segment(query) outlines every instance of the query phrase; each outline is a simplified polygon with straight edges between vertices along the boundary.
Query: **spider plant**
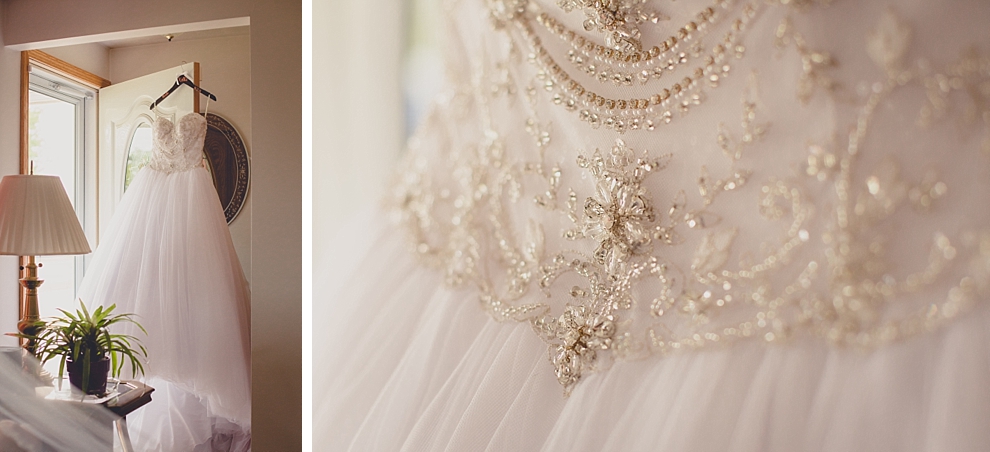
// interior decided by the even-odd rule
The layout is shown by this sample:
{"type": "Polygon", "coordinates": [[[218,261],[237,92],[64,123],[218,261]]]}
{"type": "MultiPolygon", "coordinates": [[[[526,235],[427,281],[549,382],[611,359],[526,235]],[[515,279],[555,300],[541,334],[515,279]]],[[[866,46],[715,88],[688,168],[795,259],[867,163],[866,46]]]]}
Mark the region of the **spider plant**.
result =
{"type": "Polygon", "coordinates": [[[126,334],[114,334],[109,331],[109,327],[116,324],[131,323],[147,334],[143,327],[134,319],[135,313],[114,314],[116,304],[108,307],[99,306],[91,313],[80,299],[80,308],[73,313],[59,308],[63,315],[50,318],[37,324],[39,331],[33,335],[17,335],[36,341],[35,354],[43,364],[55,358],[60,359],[58,379],[64,376],[67,361],[71,360],[76,368],[81,367],[81,391],[88,393],[92,363],[108,358],[110,362],[109,371],[114,378],[119,376],[126,362],[130,362],[130,369],[133,376],[144,373],[141,357],[147,358],[147,351],[136,337],[126,334]]]}

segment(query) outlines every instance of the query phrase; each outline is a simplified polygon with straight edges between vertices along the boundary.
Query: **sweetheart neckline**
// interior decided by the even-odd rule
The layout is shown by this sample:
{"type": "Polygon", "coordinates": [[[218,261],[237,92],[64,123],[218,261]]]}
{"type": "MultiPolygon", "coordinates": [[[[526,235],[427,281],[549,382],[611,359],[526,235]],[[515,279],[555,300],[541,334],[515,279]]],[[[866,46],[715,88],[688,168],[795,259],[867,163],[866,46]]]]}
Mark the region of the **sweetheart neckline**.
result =
{"type": "Polygon", "coordinates": [[[154,122],[156,123],[160,120],[165,121],[174,125],[177,122],[181,122],[187,117],[194,115],[204,120],[206,120],[205,116],[195,112],[189,112],[179,117],[177,121],[172,121],[169,117],[165,115],[157,116],[156,117],[154,122]]]}
{"type": "Polygon", "coordinates": [[[178,120],[174,122],[167,116],[157,116],[152,124],[152,127],[157,137],[160,132],[158,132],[163,126],[160,122],[168,123],[170,126],[170,131],[164,132],[176,138],[185,137],[188,133],[183,133],[180,127],[177,126],[178,123],[182,123],[186,118],[194,115],[202,119],[201,126],[197,127],[194,131],[205,130],[208,128],[206,117],[195,112],[189,112],[178,118],[178,120]]]}

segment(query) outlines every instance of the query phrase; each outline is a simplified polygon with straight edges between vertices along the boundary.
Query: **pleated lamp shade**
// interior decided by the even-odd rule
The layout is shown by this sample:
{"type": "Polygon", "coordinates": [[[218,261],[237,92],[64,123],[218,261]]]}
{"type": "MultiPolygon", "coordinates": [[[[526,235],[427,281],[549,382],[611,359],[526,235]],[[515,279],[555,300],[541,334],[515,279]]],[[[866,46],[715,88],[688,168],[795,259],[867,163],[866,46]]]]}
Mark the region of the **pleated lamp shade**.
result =
{"type": "Polygon", "coordinates": [[[6,175],[0,182],[0,255],[16,255],[21,256],[85,254],[92,252],[81,226],[58,176],[38,175],[6,175]]]}

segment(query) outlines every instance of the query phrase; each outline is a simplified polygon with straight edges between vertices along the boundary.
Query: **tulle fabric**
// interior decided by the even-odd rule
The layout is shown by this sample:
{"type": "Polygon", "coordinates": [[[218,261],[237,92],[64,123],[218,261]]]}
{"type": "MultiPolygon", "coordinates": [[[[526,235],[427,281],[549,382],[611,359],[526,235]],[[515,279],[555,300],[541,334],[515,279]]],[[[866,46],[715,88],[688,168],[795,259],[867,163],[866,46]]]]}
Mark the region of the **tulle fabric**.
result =
{"type": "Polygon", "coordinates": [[[155,390],[152,403],[127,418],[137,451],[188,451],[219,436],[237,436],[242,451],[249,447],[250,417],[250,389],[249,290],[238,261],[219,202],[209,176],[204,168],[168,173],[144,167],[130,184],[93,258],[78,294],[86,304],[117,305],[117,312],[136,313],[148,336],[128,325],[120,330],[141,338],[150,356],[145,368],[148,382],[155,390]]]}
{"type": "Polygon", "coordinates": [[[113,439],[112,423],[119,417],[101,406],[60,401],[44,401],[36,394],[35,387],[40,385],[29,373],[41,366],[31,356],[23,356],[11,350],[4,350],[0,355],[0,452],[67,452],[108,450],[113,439]]]}
{"type": "Polygon", "coordinates": [[[160,450],[167,451],[189,450],[195,452],[230,451],[243,451],[250,450],[250,435],[246,428],[238,425],[225,418],[211,415],[207,407],[209,402],[196,394],[168,380],[152,377],[145,382],[155,388],[153,403],[129,415],[127,420],[133,444],[143,447],[154,447],[157,443],[160,450]]]}
{"type": "Polygon", "coordinates": [[[990,433],[985,427],[990,415],[990,385],[985,384],[990,365],[990,318],[984,302],[967,317],[938,332],[872,351],[831,347],[813,339],[769,347],[754,340],[724,348],[614,364],[608,371],[592,374],[566,398],[553,375],[545,347],[526,324],[494,322],[477,307],[472,291],[446,289],[436,273],[417,264],[403,241],[378,214],[367,213],[342,233],[347,239],[330,253],[338,261],[316,266],[318,274],[334,276],[315,289],[314,315],[321,320],[314,329],[314,451],[630,451],[634,450],[735,451],[897,451],[988,450],[990,433]],[[321,302],[318,294],[338,294],[321,302]]]}

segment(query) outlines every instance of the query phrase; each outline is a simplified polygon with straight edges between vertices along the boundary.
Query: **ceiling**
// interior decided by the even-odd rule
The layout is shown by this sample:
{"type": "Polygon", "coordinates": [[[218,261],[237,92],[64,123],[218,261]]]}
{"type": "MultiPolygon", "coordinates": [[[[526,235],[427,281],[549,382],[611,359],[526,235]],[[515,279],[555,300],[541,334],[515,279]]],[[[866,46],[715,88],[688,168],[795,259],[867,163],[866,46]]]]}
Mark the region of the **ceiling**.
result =
{"type": "MultiPolygon", "coordinates": [[[[172,33],[173,37],[171,42],[187,41],[201,39],[249,35],[250,26],[239,26],[235,27],[230,27],[178,33],[172,33]]],[[[123,39],[102,41],[101,44],[109,48],[116,48],[138,46],[154,44],[160,44],[170,42],[166,39],[165,35],[170,33],[164,33],[157,35],[123,39]]]]}

